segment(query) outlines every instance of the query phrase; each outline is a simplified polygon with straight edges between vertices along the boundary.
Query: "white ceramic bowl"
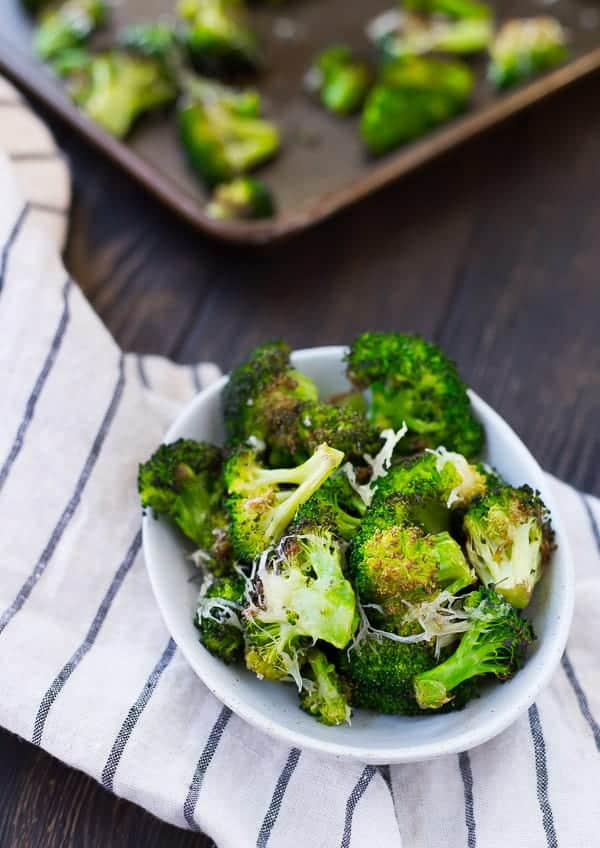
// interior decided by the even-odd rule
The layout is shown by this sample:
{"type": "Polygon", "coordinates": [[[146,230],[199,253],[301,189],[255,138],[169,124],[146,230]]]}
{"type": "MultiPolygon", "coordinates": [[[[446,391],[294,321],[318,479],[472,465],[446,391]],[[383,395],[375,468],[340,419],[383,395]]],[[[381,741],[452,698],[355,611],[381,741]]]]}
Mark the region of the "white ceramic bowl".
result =
{"type": "MultiPolygon", "coordinates": [[[[165,623],[183,654],[207,687],[239,716],[264,731],[295,746],[370,763],[381,764],[419,761],[468,749],[486,741],[502,731],[532,704],[541,688],[548,682],[565,648],[573,607],[573,568],[561,517],[539,465],[504,420],[472,392],[473,409],[486,428],[487,448],[485,457],[511,484],[527,483],[538,489],[552,512],[558,547],[538,587],[529,611],[538,639],[524,668],[511,680],[503,684],[492,683],[460,712],[420,717],[384,716],[355,709],[351,726],[325,727],[298,708],[296,688],[289,684],[261,681],[245,669],[225,666],[201,645],[193,621],[198,590],[198,583],[188,582],[194,568],[184,555],[183,541],[165,522],[146,516],[143,526],[144,554],[153,589],[165,623]]],[[[166,443],[184,436],[222,443],[221,394],[228,378],[223,378],[197,395],[165,435],[166,443]]],[[[314,380],[323,396],[344,391],[348,386],[344,373],[343,347],[323,347],[297,351],[291,356],[294,365],[314,380]]]]}

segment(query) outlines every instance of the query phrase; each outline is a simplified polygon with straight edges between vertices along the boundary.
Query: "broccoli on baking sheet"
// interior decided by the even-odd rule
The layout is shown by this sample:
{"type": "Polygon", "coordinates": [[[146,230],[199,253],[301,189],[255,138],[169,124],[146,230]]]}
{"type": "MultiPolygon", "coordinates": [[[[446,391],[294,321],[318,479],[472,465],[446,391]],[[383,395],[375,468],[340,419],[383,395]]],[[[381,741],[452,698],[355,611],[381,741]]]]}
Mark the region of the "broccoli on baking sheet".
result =
{"type": "Polygon", "coordinates": [[[346,45],[334,45],[321,52],[316,58],[307,75],[307,87],[319,93],[322,104],[330,111],[342,115],[349,114],[360,108],[372,83],[372,73],[368,63],[354,57],[351,49],[346,45]]]}
{"type": "Polygon", "coordinates": [[[64,51],[81,46],[89,39],[93,32],[105,23],[108,15],[108,5],[102,0],[67,0],[57,6],[52,5],[47,8],[43,5],[34,39],[34,47],[41,59],[52,60],[64,51]]]}
{"type": "Polygon", "coordinates": [[[217,185],[206,208],[207,215],[216,220],[251,220],[271,217],[275,211],[274,201],[271,193],[265,184],[260,180],[250,177],[239,177],[231,181],[217,185]]]}
{"type": "Polygon", "coordinates": [[[193,64],[201,71],[213,74],[257,67],[262,63],[262,55],[258,40],[248,23],[243,0],[178,0],[177,12],[181,25],[181,39],[193,64]]]}
{"type": "Polygon", "coordinates": [[[431,15],[437,15],[457,20],[484,20],[492,17],[492,9],[489,4],[475,0],[402,0],[403,7],[408,11],[431,15]]]}
{"type": "Polygon", "coordinates": [[[505,23],[498,32],[490,48],[490,60],[488,75],[492,83],[500,88],[512,85],[530,76],[551,68],[563,62],[567,58],[566,34],[562,26],[556,19],[548,17],[537,17],[511,20],[505,23]]]}
{"type": "Polygon", "coordinates": [[[254,90],[240,91],[208,79],[186,77],[184,88],[186,94],[178,109],[179,135],[190,165],[209,187],[230,181],[274,157],[280,146],[279,134],[275,125],[260,116],[260,96],[254,90]]]}
{"type": "Polygon", "coordinates": [[[428,20],[416,15],[406,15],[401,30],[387,34],[381,41],[380,46],[384,61],[393,61],[404,58],[438,52],[460,55],[477,53],[488,49],[493,37],[493,27],[491,21],[484,18],[453,21],[436,19],[428,20]]]}

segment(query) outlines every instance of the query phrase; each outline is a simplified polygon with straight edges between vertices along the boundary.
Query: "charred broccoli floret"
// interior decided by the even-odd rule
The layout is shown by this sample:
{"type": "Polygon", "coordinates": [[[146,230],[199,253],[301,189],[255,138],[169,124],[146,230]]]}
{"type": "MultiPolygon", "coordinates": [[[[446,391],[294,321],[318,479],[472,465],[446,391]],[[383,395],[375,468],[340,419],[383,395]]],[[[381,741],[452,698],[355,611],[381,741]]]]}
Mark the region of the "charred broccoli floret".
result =
{"type": "Polygon", "coordinates": [[[362,602],[377,605],[389,628],[402,632],[409,608],[430,600],[443,591],[453,595],[474,582],[475,576],[456,541],[447,532],[429,533],[415,524],[415,513],[422,505],[408,497],[399,496],[372,505],[352,543],[349,561],[350,575],[362,602]]]}
{"type": "Polygon", "coordinates": [[[469,67],[458,61],[448,62],[422,57],[414,57],[384,65],[379,80],[367,97],[361,117],[360,128],[362,139],[371,153],[379,155],[389,151],[406,142],[422,135],[432,128],[446,121],[465,108],[474,85],[474,77],[469,67]]]}
{"type": "Polygon", "coordinates": [[[69,51],[61,56],[54,66],[57,71],[67,77],[68,90],[75,103],[93,120],[108,132],[118,138],[125,137],[138,117],[142,114],[170,103],[175,99],[177,91],[171,75],[162,61],[139,55],[115,50],[110,52],[91,55],[76,51],[69,51]]]}
{"type": "Polygon", "coordinates": [[[323,652],[317,649],[309,649],[306,658],[306,665],[303,669],[302,689],[300,693],[300,706],[306,712],[312,715],[320,722],[327,725],[340,725],[350,720],[351,710],[340,678],[333,664],[327,658],[323,652]]]}
{"type": "Polygon", "coordinates": [[[180,0],[177,6],[177,12],[182,24],[182,39],[192,62],[199,70],[210,73],[218,73],[247,68],[256,68],[262,61],[261,51],[255,34],[248,25],[243,0],[180,0]]]}
{"type": "Polygon", "coordinates": [[[367,63],[354,57],[351,48],[345,45],[334,45],[323,51],[316,59],[307,76],[307,87],[319,94],[322,104],[331,112],[345,115],[356,111],[362,105],[372,81],[372,73],[367,63]]]}
{"type": "Polygon", "coordinates": [[[184,85],[186,95],[178,111],[178,122],[180,138],[191,166],[209,187],[229,181],[270,159],[277,153],[280,143],[278,131],[272,123],[260,117],[260,97],[256,91],[239,91],[207,79],[186,77],[184,85]]]}
{"type": "Polygon", "coordinates": [[[295,425],[299,408],[302,402],[317,399],[318,393],[315,384],[307,377],[290,365],[290,347],[282,341],[271,341],[256,347],[242,364],[233,370],[223,393],[224,421],[228,443],[233,445],[246,442],[250,437],[262,440],[270,447],[274,446],[281,451],[286,449],[281,445],[281,433],[285,436],[295,425]]]}
{"type": "Polygon", "coordinates": [[[561,24],[555,19],[548,17],[517,19],[509,21],[500,29],[490,49],[491,59],[488,71],[489,78],[493,84],[500,88],[512,85],[530,76],[551,68],[563,62],[567,58],[566,36],[561,24]]]}
{"type": "Polygon", "coordinates": [[[372,396],[370,415],[376,428],[381,430],[387,427],[399,428],[405,422],[409,431],[398,447],[399,451],[413,452],[427,447],[434,448],[440,445],[471,458],[481,450],[484,437],[483,427],[473,415],[465,386],[454,364],[437,347],[416,336],[398,334],[364,333],[354,341],[347,357],[349,378],[359,388],[370,388],[372,396]]]}
{"type": "Polygon", "coordinates": [[[155,514],[163,515],[169,519],[208,556],[207,565],[216,573],[228,568],[231,561],[231,549],[228,539],[226,514],[223,506],[225,491],[222,475],[223,459],[221,450],[212,444],[187,439],[180,439],[174,443],[161,445],[148,461],[139,466],[138,489],[143,508],[151,508],[155,514]]]}
{"type": "Polygon", "coordinates": [[[414,689],[417,702],[422,709],[438,709],[450,701],[456,688],[464,682],[486,675],[493,675],[502,680],[508,679],[522,666],[527,649],[534,640],[533,630],[530,623],[525,619],[501,596],[489,589],[480,589],[470,594],[465,601],[465,608],[477,612],[471,619],[469,628],[462,637],[454,653],[440,664],[417,675],[414,682],[414,689]]]}
{"type": "Polygon", "coordinates": [[[309,532],[315,527],[324,527],[338,537],[349,542],[359,529],[361,521],[366,509],[364,502],[351,486],[345,473],[338,470],[299,508],[289,532],[300,534],[304,532],[309,532]]]}
{"type": "Polygon", "coordinates": [[[462,454],[439,448],[405,459],[391,468],[387,475],[378,480],[376,486],[376,495],[378,499],[396,493],[426,495],[438,501],[448,508],[464,507],[477,497],[484,495],[487,491],[489,475],[480,465],[471,464],[462,454]]]}
{"type": "Polygon", "coordinates": [[[553,546],[553,535],[548,511],[539,494],[526,485],[518,488],[503,486],[473,504],[468,510],[464,519],[467,555],[484,585],[491,585],[514,606],[521,609],[527,606],[553,546]]]}
{"type": "Polygon", "coordinates": [[[195,622],[200,634],[200,641],[210,652],[228,664],[241,660],[244,655],[244,641],[241,612],[245,597],[246,583],[242,576],[236,574],[216,579],[200,598],[195,622]]]}
{"type": "Polygon", "coordinates": [[[82,46],[90,37],[94,31],[103,25],[108,15],[108,7],[104,0],[67,0],[57,6],[52,6],[46,11],[42,11],[34,39],[34,47],[39,56],[46,60],[53,59],[64,51],[82,46]]]}
{"type": "Polygon", "coordinates": [[[300,669],[307,648],[320,640],[342,649],[349,643],[356,625],[356,608],[354,591],[350,583],[344,577],[342,568],[343,558],[341,547],[328,532],[316,530],[312,533],[300,536],[286,536],[277,548],[261,558],[253,578],[254,596],[244,611],[246,626],[246,663],[249,669],[270,680],[291,675],[301,690],[302,684],[300,669]]]}
{"type": "Polygon", "coordinates": [[[264,183],[257,179],[249,177],[239,177],[229,182],[217,186],[210,201],[205,210],[210,217],[217,220],[246,220],[266,218],[273,216],[275,209],[272,194],[264,183]]]}
{"type": "Polygon", "coordinates": [[[352,706],[375,710],[380,713],[414,715],[421,711],[415,699],[413,684],[415,676],[432,668],[436,662],[433,652],[426,644],[409,644],[401,643],[382,637],[368,636],[355,648],[342,652],[340,656],[340,671],[349,688],[349,696],[352,706]]]}
{"type": "Polygon", "coordinates": [[[403,0],[403,7],[409,11],[431,15],[438,15],[457,20],[485,20],[492,17],[492,10],[489,5],[478,0],[403,0]]]}
{"type": "Polygon", "coordinates": [[[228,493],[227,506],[231,523],[231,533],[234,550],[239,559],[248,561],[258,556],[271,545],[279,541],[298,509],[327,479],[343,459],[343,453],[322,444],[305,463],[293,468],[265,468],[259,463],[256,453],[248,448],[243,448],[234,453],[226,463],[224,474],[228,493]]]}
{"type": "Polygon", "coordinates": [[[438,19],[428,20],[416,15],[407,15],[400,31],[386,35],[381,43],[381,50],[385,61],[393,61],[404,58],[438,52],[462,55],[480,52],[487,49],[493,37],[492,21],[485,19],[472,19],[453,21],[446,21],[438,19]]]}

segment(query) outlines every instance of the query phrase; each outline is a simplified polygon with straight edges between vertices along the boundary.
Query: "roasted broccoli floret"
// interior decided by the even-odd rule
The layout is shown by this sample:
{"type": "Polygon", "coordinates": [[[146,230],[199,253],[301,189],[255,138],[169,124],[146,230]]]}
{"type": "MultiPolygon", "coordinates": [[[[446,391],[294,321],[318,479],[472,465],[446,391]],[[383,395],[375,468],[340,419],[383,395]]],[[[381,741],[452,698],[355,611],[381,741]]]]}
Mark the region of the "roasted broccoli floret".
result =
{"type": "Polygon", "coordinates": [[[491,59],[488,71],[489,78],[493,84],[500,88],[512,85],[530,76],[551,68],[563,62],[567,58],[566,36],[561,24],[555,19],[548,17],[511,20],[505,23],[498,33],[490,49],[491,59]]]}
{"type": "Polygon", "coordinates": [[[234,453],[226,463],[224,474],[228,493],[227,506],[231,522],[231,533],[234,550],[239,559],[249,561],[260,555],[266,548],[279,541],[298,509],[327,479],[343,459],[343,453],[322,444],[305,463],[293,468],[265,468],[259,463],[256,453],[248,448],[243,448],[234,453]]]}
{"type": "Polygon", "coordinates": [[[229,181],[270,159],[277,153],[280,143],[278,131],[272,123],[260,117],[260,96],[254,91],[238,91],[207,79],[187,77],[184,87],[187,94],[178,110],[178,122],[180,139],[192,167],[208,186],[229,181]]]}
{"type": "Polygon", "coordinates": [[[446,121],[465,108],[474,85],[473,72],[461,62],[448,62],[422,57],[414,57],[383,66],[379,81],[367,96],[361,117],[360,130],[362,138],[371,154],[379,155],[389,151],[406,142],[422,135],[432,128],[446,121]]]}
{"type": "Polygon", "coordinates": [[[205,210],[210,217],[217,220],[246,220],[266,218],[273,216],[275,209],[273,198],[267,186],[260,180],[249,177],[238,177],[230,182],[221,184],[217,186],[210,201],[205,210]]]}
{"type": "Polygon", "coordinates": [[[302,671],[302,689],[300,693],[300,706],[306,712],[312,715],[320,722],[327,725],[339,725],[350,721],[351,711],[341,680],[333,664],[327,658],[323,652],[317,649],[309,649],[306,658],[306,665],[302,671]]]}
{"type": "Polygon", "coordinates": [[[414,715],[421,711],[415,699],[413,684],[415,676],[433,667],[436,662],[433,652],[428,645],[399,643],[383,637],[368,636],[357,646],[341,653],[340,658],[340,671],[349,688],[349,698],[352,706],[375,710],[380,713],[414,715]]]}
{"type": "Polygon", "coordinates": [[[486,675],[494,675],[501,680],[507,680],[522,666],[527,649],[534,639],[533,630],[530,623],[501,596],[489,589],[480,589],[470,594],[465,601],[465,608],[476,612],[470,620],[470,627],[463,635],[455,652],[440,664],[417,675],[414,682],[416,701],[422,709],[438,709],[450,701],[456,688],[464,682],[486,675]]]}
{"type": "Polygon", "coordinates": [[[262,61],[261,51],[255,34],[248,25],[243,0],[180,0],[177,6],[177,12],[182,24],[182,40],[194,65],[201,71],[211,73],[219,73],[248,68],[256,68],[262,61]]]}
{"type": "Polygon", "coordinates": [[[429,15],[438,15],[458,20],[488,19],[492,17],[492,10],[489,5],[478,0],[403,0],[403,5],[406,10],[429,15]]]}
{"type": "Polygon", "coordinates": [[[246,627],[246,663],[249,669],[270,680],[291,675],[300,690],[302,686],[300,667],[307,649],[319,639],[341,649],[349,643],[357,623],[355,596],[352,586],[344,577],[342,568],[343,556],[340,544],[324,529],[310,534],[284,537],[277,549],[261,557],[253,578],[254,595],[244,611],[246,627]]]}
{"type": "Polygon", "coordinates": [[[351,49],[345,45],[336,45],[328,48],[317,57],[306,77],[307,87],[319,94],[322,104],[330,111],[339,114],[349,114],[359,109],[365,98],[372,81],[372,73],[367,63],[354,57],[351,49]]]}
{"type": "Polygon", "coordinates": [[[387,35],[381,42],[381,48],[384,60],[391,61],[436,52],[450,53],[460,55],[476,53],[487,49],[493,37],[492,21],[485,19],[473,19],[453,21],[447,21],[436,19],[432,21],[416,16],[408,15],[404,21],[401,31],[387,35]]]}
{"type": "Polygon", "coordinates": [[[245,597],[246,582],[242,576],[235,574],[216,579],[200,598],[195,622],[200,634],[200,641],[210,652],[228,664],[241,660],[244,655],[244,641],[241,612],[245,597]]]}
{"type": "Polygon", "coordinates": [[[275,445],[281,450],[280,436],[295,426],[299,407],[302,402],[317,399],[318,391],[313,382],[290,365],[290,347],[282,341],[271,341],[256,347],[242,364],[233,370],[223,393],[225,431],[229,445],[245,443],[250,437],[264,441],[269,446],[275,445]]]}
{"type": "Polygon", "coordinates": [[[370,415],[376,428],[381,430],[387,427],[400,428],[405,422],[409,430],[398,446],[398,451],[413,452],[427,447],[432,448],[442,445],[469,458],[480,452],[484,437],[483,427],[473,415],[465,386],[454,364],[435,346],[415,336],[398,334],[364,333],[353,342],[347,358],[349,379],[359,388],[370,388],[372,396],[370,415]]]}
{"type": "Polygon", "coordinates": [[[170,73],[162,61],[139,55],[115,50],[110,52],[90,55],[79,51],[67,51],[54,66],[57,71],[67,77],[69,92],[72,98],[89,117],[111,134],[119,138],[125,137],[138,117],[142,114],[170,103],[176,98],[177,90],[170,73]]]}
{"type": "Polygon", "coordinates": [[[62,52],[83,45],[93,33],[97,29],[105,22],[108,12],[108,7],[104,0],[66,0],[66,2],[42,12],[34,39],[34,47],[39,56],[46,60],[53,59],[62,52]]]}
{"type": "Polygon", "coordinates": [[[161,445],[148,461],[139,466],[138,487],[142,508],[152,508],[154,513],[167,517],[206,554],[205,562],[216,573],[227,569],[231,561],[231,547],[228,539],[226,514],[223,506],[225,491],[222,474],[223,458],[221,450],[213,445],[188,439],[180,439],[173,443],[161,445]]]}
{"type": "Polygon", "coordinates": [[[484,585],[491,585],[514,606],[521,609],[527,606],[553,547],[553,535],[548,511],[539,495],[528,486],[517,488],[503,486],[473,504],[468,510],[464,519],[465,545],[468,557],[484,585]]]}
{"type": "Polygon", "coordinates": [[[350,484],[346,475],[343,471],[338,470],[299,508],[289,532],[298,533],[309,532],[315,527],[324,527],[343,540],[350,541],[359,529],[366,507],[363,501],[350,484]]]}
{"type": "Polygon", "coordinates": [[[476,578],[458,544],[447,532],[429,533],[413,522],[424,504],[410,497],[398,496],[372,505],[364,518],[360,529],[352,542],[349,561],[350,574],[361,601],[377,605],[386,622],[386,627],[402,632],[409,608],[430,600],[444,590],[452,595],[473,583],[476,578]]]}
{"type": "Polygon", "coordinates": [[[376,482],[376,498],[386,497],[391,494],[398,493],[427,496],[442,503],[448,508],[458,508],[465,507],[475,498],[484,495],[492,478],[490,472],[486,472],[480,464],[472,464],[461,454],[438,447],[437,451],[430,450],[405,459],[392,467],[388,473],[376,482]]]}
{"type": "Polygon", "coordinates": [[[170,57],[176,45],[176,36],[174,27],[167,21],[156,21],[132,24],[124,28],[119,35],[119,45],[151,57],[166,59],[170,57]]]}

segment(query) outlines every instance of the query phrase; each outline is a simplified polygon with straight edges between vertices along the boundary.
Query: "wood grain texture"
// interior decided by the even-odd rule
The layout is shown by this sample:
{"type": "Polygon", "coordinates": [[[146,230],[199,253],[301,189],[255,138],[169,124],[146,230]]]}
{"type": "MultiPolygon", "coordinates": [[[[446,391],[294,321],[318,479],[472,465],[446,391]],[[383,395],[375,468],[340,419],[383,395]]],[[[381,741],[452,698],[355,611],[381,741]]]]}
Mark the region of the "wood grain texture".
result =
{"type": "MultiPolygon", "coordinates": [[[[297,239],[262,250],[236,249],[215,244],[179,222],[58,123],[52,125],[72,161],[75,180],[75,204],[67,258],[69,268],[120,343],[129,350],[167,354],[182,362],[211,357],[227,368],[258,341],[281,334],[296,346],[349,341],[362,328],[415,330],[439,341],[457,360],[471,385],[496,407],[518,431],[546,468],[575,484],[600,494],[600,172],[597,153],[600,119],[598,108],[598,75],[451,154],[297,239]]],[[[138,808],[109,796],[98,785],[24,742],[0,732],[0,846],[119,848],[132,845],[208,848],[209,840],[162,824],[138,808]]]]}

